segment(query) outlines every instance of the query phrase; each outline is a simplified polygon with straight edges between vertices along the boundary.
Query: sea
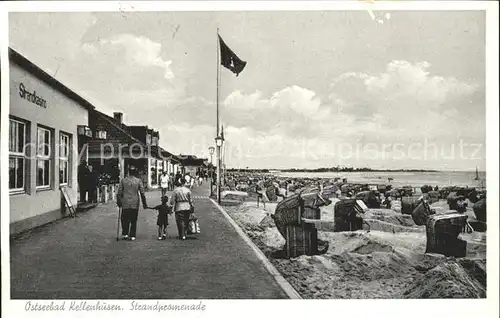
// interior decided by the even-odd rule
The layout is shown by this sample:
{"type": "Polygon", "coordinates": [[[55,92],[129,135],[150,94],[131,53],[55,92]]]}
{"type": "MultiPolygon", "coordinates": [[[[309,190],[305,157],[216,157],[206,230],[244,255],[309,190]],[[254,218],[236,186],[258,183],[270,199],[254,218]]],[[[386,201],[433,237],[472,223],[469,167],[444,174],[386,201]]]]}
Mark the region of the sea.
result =
{"type": "Polygon", "coordinates": [[[274,174],[281,177],[294,178],[322,178],[326,179],[341,178],[346,178],[348,182],[368,184],[391,184],[395,186],[405,186],[420,187],[424,185],[428,185],[441,187],[446,186],[462,186],[486,188],[486,172],[478,172],[479,180],[475,180],[476,176],[476,171],[441,171],[439,172],[337,172],[275,172],[274,174]],[[388,178],[393,178],[389,182],[388,178]]]}

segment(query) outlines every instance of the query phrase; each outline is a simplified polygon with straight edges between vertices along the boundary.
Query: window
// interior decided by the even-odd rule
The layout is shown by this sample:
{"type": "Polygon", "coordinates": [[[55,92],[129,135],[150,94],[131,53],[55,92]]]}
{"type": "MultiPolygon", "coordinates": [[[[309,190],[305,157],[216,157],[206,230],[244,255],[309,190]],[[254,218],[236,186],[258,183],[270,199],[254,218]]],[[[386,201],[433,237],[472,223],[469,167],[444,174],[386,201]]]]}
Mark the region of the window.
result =
{"type": "Polygon", "coordinates": [[[37,135],[37,188],[49,188],[51,184],[50,181],[52,160],[51,157],[51,131],[45,128],[39,127],[38,126],[37,135]]]}
{"type": "Polygon", "coordinates": [[[59,155],[59,181],[60,185],[69,185],[69,178],[70,156],[70,135],[62,133],[60,134],[59,155]]]}
{"type": "Polygon", "coordinates": [[[20,192],[25,191],[26,169],[26,143],[27,145],[26,136],[26,123],[11,119],[9,121],[9,188],[10,192],[20,192]]]}

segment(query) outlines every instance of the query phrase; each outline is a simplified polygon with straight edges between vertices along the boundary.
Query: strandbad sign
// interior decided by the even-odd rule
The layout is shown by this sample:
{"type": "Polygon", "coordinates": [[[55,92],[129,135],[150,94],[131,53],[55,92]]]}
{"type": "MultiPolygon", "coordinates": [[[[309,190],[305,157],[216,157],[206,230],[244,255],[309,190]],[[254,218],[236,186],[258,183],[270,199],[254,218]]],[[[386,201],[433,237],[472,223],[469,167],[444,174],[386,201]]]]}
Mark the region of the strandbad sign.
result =
{"type": "Polygon", "coordinates": [[[26,89],[23,83],[19,83],[19,93],[20,97],[37,105],[44,108],[48,108],[47,107],[46,101],[42,98],[36,95],[36,91],[30,92],[26,89]]]}

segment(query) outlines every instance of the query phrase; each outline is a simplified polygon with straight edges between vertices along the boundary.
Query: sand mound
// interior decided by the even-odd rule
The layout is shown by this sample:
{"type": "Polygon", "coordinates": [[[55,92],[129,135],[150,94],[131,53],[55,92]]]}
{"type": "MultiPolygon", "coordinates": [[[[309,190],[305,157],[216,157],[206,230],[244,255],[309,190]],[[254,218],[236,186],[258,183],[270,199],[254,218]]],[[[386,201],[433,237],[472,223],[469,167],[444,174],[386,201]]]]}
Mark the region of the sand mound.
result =
{"type": "Polygon", "coordinates": [[[235,219],[243,223],[248,224],[258,225],[264,218],[269,212],[260,207],[256,207],[254,203],[244,203],[234,209],[232,209],[233,215],[235,219]]]}
{"type": "Polygon", "coordinates": [[[374,241],[369,241],[369,242],[353,250],[354,253],[363,254],[370,254],[376,252],[385,252],[390,253],[394,252],[394,248],[391,246],[386,244],[382,244],[374,241]]]}
{"type": "Polygon", "coordinates": [[[410,227],[406,226],[396,225],[392,223],[382,221],[374,219],[366,219],[368,220],[364,220],[369,224],[371,232],[372,231],[380,231],[396,233],[405,232],[425,232],[425,227],[420,227],[416,226],[410,227]]]}
{"type": "Polygon", "coordinates": [[[404,215],[389,209],[371,209],[367,211],[363,217],[366,220],[371,219],[383,221],[391,224],[404,226],[409,227],[416,225],[410,215],[404,215]]]}
{"type": "Polygon", "coordinates": [[[271,248],[277,249],[281,249],[284,245],[286,242],[285,240],[276,228],[267,228],[261,235],[261,239],[264,245],[271,248]]]}
{"type": "MultiPolygon", "coordinates": [[[[390,209],[370,209],[363,215],[363,219],[370,225],[370,229],[374,230],[390,232],[420,232],[426,230],[421,227],[417,227],[410,215],[405,215],[390,209]]],[[[334,211],[335,203],[341,200],[336,199],[332,199],[332,204],[321,208],[321,220],[327,222],[334,222],[334,211]]],[[[319,230],[330,231],[329,227],[324,227],[319,230]]],[[[333,225],[330,230],[333,231],[333,225]]]]}
{"type": "Polygon", "coordinates": [[[463,233],[459,235],[459,238],[467,242],[467,257],[475,258],[479,258],[486,259],[486,233],[474,232],[469,234],[463,233]]]}
{"type": "Polygon", "coordinates": [[[271,216],[272,215],[266,215],[261,221],[259,224],[262,228],[269,228],[276,227],[276,225],[274,221],[271,216]]]}
{"type": "Polygon", "coordinates": [[[401,232],[396,234],[379,231],[372,231],[368,233],[364,231],[358,231],[356,232],[338,232],[334,233],[320,232],[319,237],[329,242],[330,246],[327,254],[331,254],[336,255],[346,253],[350,253],[360,251],[365,254],[372,252],[397,252],[410,258],[424,253],[426,241],[424,236],[420,233],[401,232]]]}
{"type": "Polygon", "coordinates": [[[486,298],[486,275],[485,260],[475,259],[460,259],[458,260],[450,260],[433,268],[420,278],[415,281],[403,294],[403,298],[486,298]]]}
{"type": "Polygon", "coordinates": [[[327,299],[336,298],[350,299],[371,298],[391,298],[394,294],[403,292],[414,280],[414,276],[419,274],[405,255],[397,251],[383,239],[383,235],[373,235],[360,232],[343,232],[339,233],[322,233],[323,238],[328,238],[330,242],[336,243],[326,254],[317,256],[302,256],[288,260],[272,260],[282,273],[301,294],[305,298],[327,299]]]}

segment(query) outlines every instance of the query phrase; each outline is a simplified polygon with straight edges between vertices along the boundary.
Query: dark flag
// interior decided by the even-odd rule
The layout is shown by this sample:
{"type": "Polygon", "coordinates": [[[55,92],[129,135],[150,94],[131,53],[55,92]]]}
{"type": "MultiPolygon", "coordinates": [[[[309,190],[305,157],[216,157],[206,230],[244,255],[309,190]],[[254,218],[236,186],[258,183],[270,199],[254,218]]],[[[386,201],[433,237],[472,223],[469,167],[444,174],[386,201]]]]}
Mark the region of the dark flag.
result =
{"type": "Polygon", "coordinates": [[[219,35],[219,39],[221,56],[221,65],[228,69],[232,72],[237,76],[242,72],[245,67],[247,62],[241,60],[225,43],[219,35]]]}
{"type": "Polygon", "coordinates": [[[221,136],[223,140],[225,140],[224,137],[224,131],[223,126],[222,124],[221,131],[221,136]]]}

